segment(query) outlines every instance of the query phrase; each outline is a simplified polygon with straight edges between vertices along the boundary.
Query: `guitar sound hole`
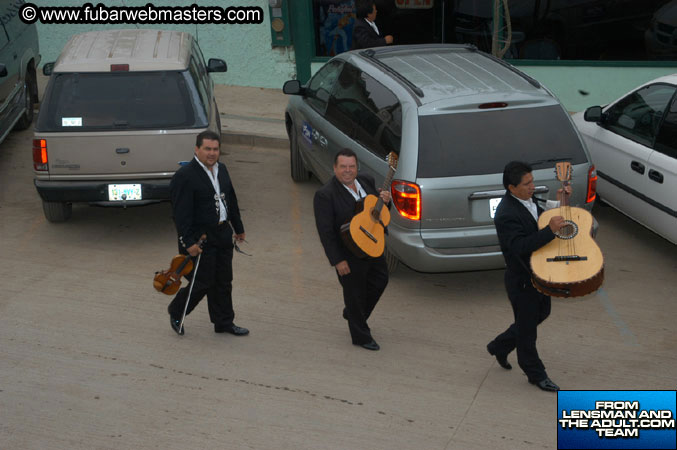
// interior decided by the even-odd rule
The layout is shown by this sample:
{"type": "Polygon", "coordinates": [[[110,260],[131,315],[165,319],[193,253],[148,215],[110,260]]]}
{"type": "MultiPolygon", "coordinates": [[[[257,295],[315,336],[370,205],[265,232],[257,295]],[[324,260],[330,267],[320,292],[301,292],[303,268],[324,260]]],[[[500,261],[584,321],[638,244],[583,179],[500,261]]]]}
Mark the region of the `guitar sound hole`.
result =
{"type": "Polygon", "coordinates": [[[565,220],[565,225],[557,232],[555,234],[558,238],[563,239],[571,239],[575,237],[578,233],[578,228],[577,224],[570,220],[565,220]]]}

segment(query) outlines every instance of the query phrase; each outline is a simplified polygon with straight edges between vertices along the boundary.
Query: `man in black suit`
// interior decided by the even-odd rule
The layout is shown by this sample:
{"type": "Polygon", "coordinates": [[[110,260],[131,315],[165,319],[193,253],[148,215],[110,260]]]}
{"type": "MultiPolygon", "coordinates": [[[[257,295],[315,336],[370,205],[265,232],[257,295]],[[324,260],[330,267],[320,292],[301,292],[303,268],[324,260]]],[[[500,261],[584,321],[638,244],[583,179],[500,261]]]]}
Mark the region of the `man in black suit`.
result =
{"type": "Polygon", "coordinates": [[[380,192],[376,191],[374,178],[366,174],[357,174],[357,155],[351,149],[343,149],[336,154],[334,160],[334,177],[316,192],[314,199],[314,213],[319,236],[330,264],[334,267],[343,290],[344,304],[343,317],[347,320],[353,344],[369,350],[379,350],[379,346],[372,337],[367,321],[380,298],[388,282],[388,271],[384,256],[373,258],[361,259],[357,257],[346,247],[341,238],[340,227],[354,216],[357,201],[369,194],[379,196],[387,206],[390,201],[390,192],[385,190],[380,192]]]}
{"type": "MultiPolygon", "coordinates": [[[[199,134],[196,139],[195,156],[191,162],[178,170],[170,182],[170,193],[174,220],[178,235],[180,253],[191,255],[195,267],[199,253],[201,257],[190,299],[188,300],[189,286],[181,288],[168,307],[172,329],[179,335],[184,335],[184,330],[180,323],[187,300],[187,314],[191,312],[206,294],[208,301],[208,311],[216,333],[230,333],[239,336],[249,334],[248,329],[236,326],[233,322],[234,315],[231,296],[232,282],[233,228],[237,242],[245,240],[245,231],[241,220],[236,196],[226,166],[218,161],[220,153],[220,136],[208,130],[199,134]],[[206,242],[200,247],[199,242],[202,235],[206,235],[206,242]]],[[[193,272],[187,278],[192,278],[193,272]]]]}
{"type": "Polygon", "coordinates": [[[359,49],[383,46],[393,43],[393,35],[381,36],[378,28],[375,23],[377,12],[376,6],[374,0],[356,0],[356,19],[353,26],[352,39],[352,50],[359,49]]]}
{"type": "MultiPolygon", "coordinates": [[[[514,315],[514,323],[486,346],[489,353],[495,356],[499,364],[506,369],[512,369],[506,355],[516,348],[519,367],[526,373],[529,382],[546,391],[558,391],[559,387],[549,378],[536,349],[537,326],[550,315],[551,307],[551,298],[538,292],[531,283],[530,258],[532,252],[542,247],[555,238],[555,234],[565,223],[561,216],[553,216],[547,226],[538,231],[537,218],[544,210],[532,199],[535,189],[533,181],[532,168],[526,163],[512,161],[505,166],[503,177],[503,184],[507,191],[496,211],[494,220],[501,248],[506,262],[505,285],[514,315]]],[[[558,202],[548,201],[547,207],[558,207],[558,202]]],[[[567,186],[567,192],[571,193],[571,188],[567,186]]],[[[562,190],[557,192],[560,199],[562,190]]]]}

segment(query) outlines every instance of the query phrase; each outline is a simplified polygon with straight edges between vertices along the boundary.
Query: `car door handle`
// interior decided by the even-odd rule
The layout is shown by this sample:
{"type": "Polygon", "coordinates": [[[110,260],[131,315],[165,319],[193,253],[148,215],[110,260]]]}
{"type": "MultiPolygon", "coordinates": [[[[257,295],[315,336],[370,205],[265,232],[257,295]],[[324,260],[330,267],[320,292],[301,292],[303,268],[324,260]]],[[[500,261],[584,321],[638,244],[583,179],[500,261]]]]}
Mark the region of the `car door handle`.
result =
{"type": "Polygon", "coordinates": [[[642,164],[636,161],[632,161],[631,164],[631,169],[643,175],[645,172],[645,166],[642,164]]]}
{"type": "Polygon", "coordinates": [[[662,174],[656,170],[650,169],[648,173],[649,178],[654,181],[661,184],[663,183],[664,178],[662,174]]]}
{"type": "Polygon", "coordinates": [[[129,148],[117,148],[116,151],[117,154],[123,154],[131,152],[129,148]]]}

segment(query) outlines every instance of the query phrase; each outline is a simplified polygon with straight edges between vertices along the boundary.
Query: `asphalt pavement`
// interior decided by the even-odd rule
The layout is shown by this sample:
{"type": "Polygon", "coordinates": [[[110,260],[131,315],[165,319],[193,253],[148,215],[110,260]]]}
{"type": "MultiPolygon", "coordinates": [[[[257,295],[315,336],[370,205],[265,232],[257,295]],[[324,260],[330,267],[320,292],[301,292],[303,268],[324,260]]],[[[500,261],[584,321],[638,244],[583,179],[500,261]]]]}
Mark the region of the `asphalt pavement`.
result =
{"type": "MultiPolygon", "coordinates": [[[[312,213],[312,198],[319,182],[292,183],[282,113],[287,98],[278,90],[216,86],[224,133],[223,155],[237,191],[249,243],[243,249],[253,256],[234,255],[234,299],[237,324],[252,330],[246,338],[214,333],[203,303],[186,319],[186,335],[180,338],[170,328],[166,307],[170,299],[152,289],[153,272],[166,267],[176,252],[176,238],[168,203],[126,209],[74,206],[72,220],[57,225],[46,222],[32,180],[31,131],[13,132],[0,148],[0,328],[0,448],[5,449],[515,449],[556,449],[556,397],[529,384],[511,354],[512,371],[503,370],[485,350],[486,343],[511,323],[512,313],[503,288],[503,270],[426,275],[401,267],[394,275],[369,324],[382,349],[375,353],[351,345],[342,310],[340,287],[317,238],[312,213]]],[[[579,299],[553,300],[553,315],[539,327],[539,351],[552,379],[566,390],[675,390],[677,370],[676,335],[677,248],[608,207],[596,205],[593,212],[600,224],[597,241],[605,256],[605,283],[599,292],[579,299]]]]}

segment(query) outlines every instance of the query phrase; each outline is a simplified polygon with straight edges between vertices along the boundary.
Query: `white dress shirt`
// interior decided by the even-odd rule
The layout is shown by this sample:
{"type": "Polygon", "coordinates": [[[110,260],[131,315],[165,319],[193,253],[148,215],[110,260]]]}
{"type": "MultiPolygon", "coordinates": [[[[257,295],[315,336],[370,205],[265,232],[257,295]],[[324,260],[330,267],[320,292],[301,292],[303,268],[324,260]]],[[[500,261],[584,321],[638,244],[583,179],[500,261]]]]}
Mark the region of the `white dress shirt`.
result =
{"type": "MultiPolygon", "coordinates": [[[[523,200],[511,194],[517,200],[526,207],[536,221],[538,221],[538,212],[536,203],[531,198],[527,200],[523,200]]],[[[559,207],[560,205],[560,201],[546,200],[544,210],[547,210],[559,207]]]]}
{"type": "Polygon", "coordinates": [[[376,33],[376,34],[380,36],[380,33],[377,26],[374,22],[372,22],[365,18],[365,20],[372,28],[376,33]]]}
{"type": "Polygon", "coordinates": [[[195,159],[206,172],[216,192],[215,201],[218,199],[216,206],[218,210],[219,216],[219,223],[226,221],[227,217],[227,207],[222,196],[220,191],[220,187],[218,179],[218,162],[212,166],[212,170],[208,169],[195,155],[195,159]]]}
{"type": "Polygon", "coordinates": [[[363,198],[367,195],[366,193],[357,180],[356,178],[354,181],[357,192],[352,189],[348,186],[344,184],[342,184],[350,193],[356,201],[358,201],[363,198]]]}

